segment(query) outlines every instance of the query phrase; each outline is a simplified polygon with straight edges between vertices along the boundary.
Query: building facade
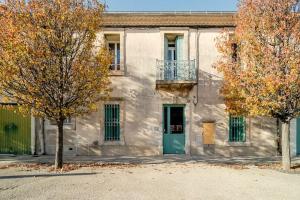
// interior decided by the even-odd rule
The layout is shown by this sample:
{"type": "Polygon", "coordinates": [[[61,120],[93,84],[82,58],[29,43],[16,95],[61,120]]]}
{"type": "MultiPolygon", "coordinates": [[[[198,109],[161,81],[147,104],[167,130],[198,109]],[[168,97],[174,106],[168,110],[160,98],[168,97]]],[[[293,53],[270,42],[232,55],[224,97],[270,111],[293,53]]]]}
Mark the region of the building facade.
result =
{"type": "MultiPolygon", "coordinates": [[[[64,155],[127,156],[155,156],[169,154],[233,156],[272,156],[277,155],[278,143],[278,134],[276,120],[268,118],[249,118],[230,116],[225,111],[225,106],[222,98],[219,93],[222,82],[222,75],[217,72],[214,65],[220,56],[216,48],[216,39],[225,29],[234,31],[235,23],[235,13],[205,12],[161,13],[154,12],[140,13],[104,13],[103,29],[97,36],[96,47],[106,45],[115,57],[110,67],[112,93],[100,102],[98,111],[85,116],[66,120],[64,128],[64,155]]],[[[46,154],[54,154],[57,129],[56,125],[46,120],[42,127],[38,119],[35,124],[31,121],[31,146],[33,151],[36,144],[44,146],[46,154]],[[37,140],[42,134],[46,138],[42,140],[37,140]]],[[[296,139],[297,132],[294,127],[294,133],[296,139]]],[[[296,150],[292,149],[296,156],[296,150]]],[[[297,149],[296,144],[292,147],[297,149]]]]}
{"type": "MultiPolygon", "coordinates": [[[[103,31],[98,34],[96,46],[107,45],[113,54],[114,58],[111,68],[112,94],[99,104],[99,110],[83,117],[69,120],[65,125],[64,153],[72,155],[93,155],[112,156],[125,155],[148,156],[168,154],[208,155],[218,155],[231,156],[254,155],[265,156],[276,155],[277,149],[276,120],[263,118],[249,119],[241,117],[230,117],[225,111],[225,106],[219,92],[223,77],[213,67],[219,56],[215,44],[216,37],[221,34],[224,29],[234,29],[234,13],[105,13],[104,18],[103,31]]],[[[56,126],[47,121],[45,127],[46,135],[46,153],[53,154],[55,150],[56,126]]]]}

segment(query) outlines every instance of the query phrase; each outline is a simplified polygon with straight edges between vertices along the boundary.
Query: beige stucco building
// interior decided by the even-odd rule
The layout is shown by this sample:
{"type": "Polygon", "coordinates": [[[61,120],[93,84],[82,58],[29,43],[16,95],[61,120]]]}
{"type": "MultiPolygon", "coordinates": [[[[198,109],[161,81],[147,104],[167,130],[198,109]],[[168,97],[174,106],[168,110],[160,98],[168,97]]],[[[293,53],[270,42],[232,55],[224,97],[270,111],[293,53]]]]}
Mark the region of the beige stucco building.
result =
{"type": "MultiPolygon", "coordinates": [[[[264,156],[277,155],[277,140],[276,119],[254,118],[250,119],[229,117],[225,110],[225,106],[219,92],[222,81],[222,75],[218,73],[214,67],[219,55],[215,45],[215,39],[225,29],[234,30],[234,13],[208,13],[204,12],[182,13],[149,13],[104,13],[104,27],[102,32],[98,34],[97,45],[106,44],[115,55],[114,62],[111,67],[112,92],[109,98],[99,104],[99,110],[83,117],[69,120],[65,123],[64,146],[65,155],[84,155],[117,156],[121,155],[150,156],[168,154],[241,156],[243,155],[264,156]]],[[[47,155],[55,153],[56,126],[46,121],[45,126],[45,147],[47,155]]]]}

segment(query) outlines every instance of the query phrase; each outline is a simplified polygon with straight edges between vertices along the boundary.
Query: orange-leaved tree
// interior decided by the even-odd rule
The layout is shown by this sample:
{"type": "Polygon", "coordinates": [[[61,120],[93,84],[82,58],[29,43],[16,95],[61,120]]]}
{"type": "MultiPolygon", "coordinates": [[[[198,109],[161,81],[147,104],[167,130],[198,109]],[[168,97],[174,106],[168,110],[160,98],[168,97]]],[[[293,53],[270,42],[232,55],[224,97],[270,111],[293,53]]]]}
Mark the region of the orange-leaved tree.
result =
{"type": "Polygon", "coordinates": [[[63,162],[63,130],[64,120],[69,117],[78,116],[95,110],[96,106],[102,95],[106,94],[110,83],[108,75],[111,58],[110,54],[104,47],[95,48],[96,34],[101,30],[102,16],[104,7],[99,0],[6,0],[2,10],[1,9],[0,28],[0,94],[5,100],[17,103],[21,112],[30,113],[37,117],[44,117],[57,123],[58,130],[56,144],[55,168],[62,168],[63,162]]]}
{"type": "Polygon", "coordinates": [[[265,116],[273,117],[279,119],[282,123],[282,158],[283,168],[288,171],[291,167],[290,148],[290,133],[289,129],[291,120],[300,115],[300,26],[300,15],[298,11],[298,1],[294,0],[240,0],[238,11],[236,18],[237,26],[230,38],[228,32],[217,39],[217,46],[222,55],[222,57],[216,65],[218,70],[224,74],[224,83],[221,92],[224,97],[227,110],[231,113],[236,115],[265,116]]]}

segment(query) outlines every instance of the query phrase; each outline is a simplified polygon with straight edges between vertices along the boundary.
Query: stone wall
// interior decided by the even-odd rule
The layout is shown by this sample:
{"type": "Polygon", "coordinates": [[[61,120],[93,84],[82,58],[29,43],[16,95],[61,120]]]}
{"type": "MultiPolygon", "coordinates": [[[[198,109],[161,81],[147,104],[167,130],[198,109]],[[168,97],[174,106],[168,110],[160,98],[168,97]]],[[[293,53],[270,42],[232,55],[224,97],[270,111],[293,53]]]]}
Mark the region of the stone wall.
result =
{"type": "MultiPolygon", "coordinates": [[[[219,28],[203,28],[199,29],[179,28],[136,28],[120,29],[106,29],[103,33],[121,33],[122,58],[124,65],[124,76],[111,76],[113,90],[108,101],[121,103],[121,140],[117,142],[104,142],[103,117],[103,102],[99,103],[99,111],[76,119],[73,124],[66,126],[64,135],[65,153],[72,155],[99,155],[104,156],[133,155],[150,156],[163,154],[162,137],[162,110],[163,104],[185,104],[186,128],[186,154],[197,155],[215,154],[226,156],[256,155],[263,156],[276,155],[276,121],[271,119],[247,119],[247,142],[242,144],[232,144],[228,142],[228,115],[225,111],[225,106],[219,94],[219,89],[222,82],[222,77],[213,67],[219,55],[215,46],[215,39],[223,29],[219,28]],[[163,39],[165,33],[178,33],[184,35],[184,60],[196,60],[198,55],[199,65],[198,84],[189,91],[166,91],[156,89],[156,59],[163,60],[164,50],[163,39]],[[202,145],[202,123],[207,120],[216,121],[216,144],[209,146],[202,145]],[[199,46],[199,51],[197,54],[197,46],[199,46]]],[[[46,122],[46,153],[53,154],[55,149],[55,139],[56,127],[46,122]]]]}

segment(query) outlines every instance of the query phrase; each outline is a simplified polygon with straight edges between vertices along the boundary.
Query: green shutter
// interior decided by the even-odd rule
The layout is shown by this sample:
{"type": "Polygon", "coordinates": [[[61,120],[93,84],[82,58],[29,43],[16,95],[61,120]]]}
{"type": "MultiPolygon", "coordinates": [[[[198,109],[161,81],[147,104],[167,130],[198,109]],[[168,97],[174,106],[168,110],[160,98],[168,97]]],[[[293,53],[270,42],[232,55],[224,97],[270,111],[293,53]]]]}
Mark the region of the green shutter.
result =
{"type": "Polygon", "coordinates": [[[229,119],[229,141],[232,142],[245,142],[246,140],[246,125],[244,117],[236,117],[230,116],[229,119]]]}
{"type": "Polygon", "coordinates": [[[116,141],[120,140],[120,105],[116,104],[106,104],[105,106],[104,113],[105,121],[104,119],[105,133],[105,141],[116,141]]]}
{"type": "Polygon", "coordinates": [[[190,69],[185,69],[185,67],[183,63],[183,36],[177,36],[176,39],[176,59],[177,63],[176,70],[177,73],[176,74],[177,78],[181,80],[184,80],[185,77],[184,76],[185,70],[189,70],[190,69]]]}
{"type": "Polygon", "coordinates": [[[168,60],[168,39],[165,34],[164,39],[164,60],[168,60]]]}
{"type": "Polygon", "coordinates": [[[176,39],[176,60],[178,61],[182,61],[183,59],[183,41],[184,37],[182,36],[177,36],[176,39]]]}

